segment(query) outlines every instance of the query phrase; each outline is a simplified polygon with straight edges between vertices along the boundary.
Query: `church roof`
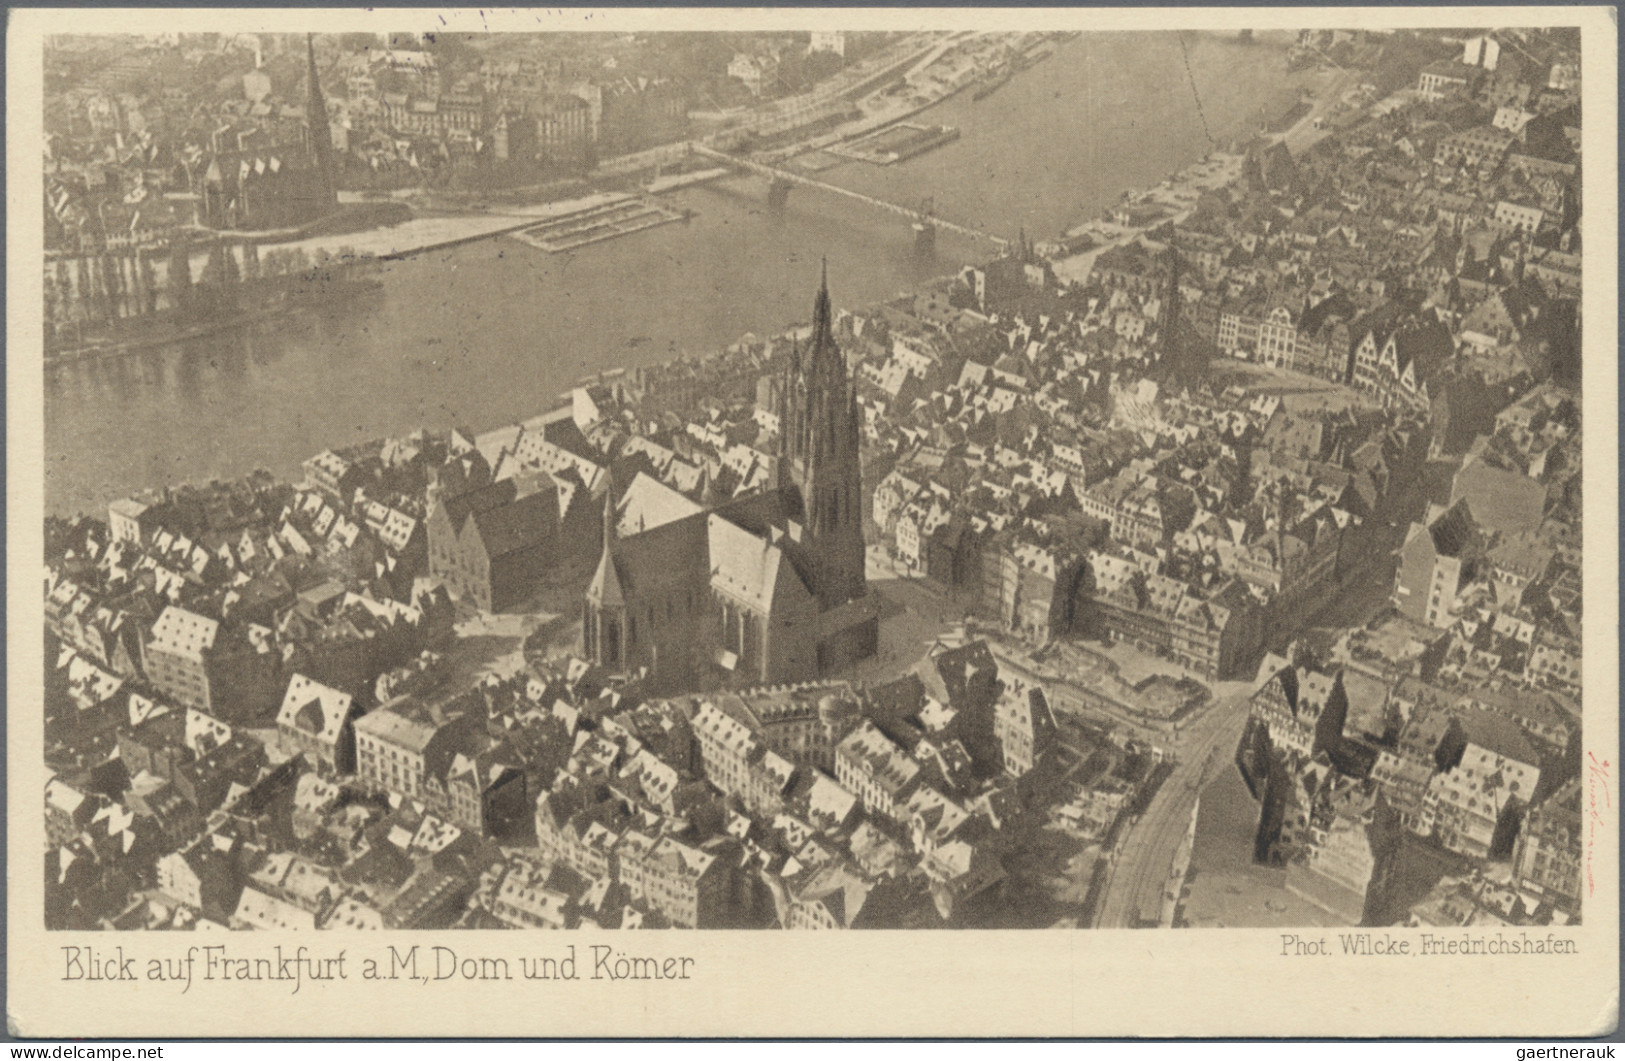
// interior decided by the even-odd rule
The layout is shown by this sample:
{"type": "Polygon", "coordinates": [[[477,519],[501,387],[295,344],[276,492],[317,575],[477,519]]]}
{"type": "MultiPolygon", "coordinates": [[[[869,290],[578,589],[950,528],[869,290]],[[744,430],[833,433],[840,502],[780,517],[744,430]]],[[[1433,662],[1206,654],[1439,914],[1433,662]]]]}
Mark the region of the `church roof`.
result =
{"type": "MultiPolygon", "coordinates": [[[[614,542],[611,551],[618,590],[629,600],[646,600],[683,584],[702,585],[707,563],[706,514],[698,514],[614,542]]],[[[596,579],[593,587],[613,592],[608,585],[599,587],[596,579]]]]}
{"type": "Polygon", "coordinates": [[[708,541],[711,584],[763,614],[770,610],[785,568],[783,551],[766,538],[752,533],[714,513],[708,519],[708,541]]]}
{"type": "Polygon", "coordinates": [[[619,512],[617,523],[619,535],[630,536],[701,512],[701,506],[665,484],[643,472],[639,471],[617,505],[619,512]]]}

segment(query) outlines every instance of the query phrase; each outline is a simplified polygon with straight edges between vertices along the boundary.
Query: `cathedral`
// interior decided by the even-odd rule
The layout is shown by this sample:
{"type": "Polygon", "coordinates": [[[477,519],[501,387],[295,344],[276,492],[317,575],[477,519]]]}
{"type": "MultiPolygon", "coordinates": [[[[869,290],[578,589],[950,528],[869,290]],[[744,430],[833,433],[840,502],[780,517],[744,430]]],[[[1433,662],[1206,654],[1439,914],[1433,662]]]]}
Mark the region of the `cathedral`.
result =
{"type": "Polygon", "coordinates": [[[875,653],[878,639],[878,603],[866,584],[859,415],[854,383],[835,339],[826,275],[816,298],[811,339],[793,350],[780,385],[783,400],[776,486],[705,510],[680,498],[650,499],[659,486],[625,491],[617,514],[613,492],[606,494],[604,547],[586,595],[583,628],[585,655],[612,672],[643,677],[653,693],[810,681],[835,674],[875,653]],[[638,527],[636,534],[617,533],[617,528],[638,527]]]}

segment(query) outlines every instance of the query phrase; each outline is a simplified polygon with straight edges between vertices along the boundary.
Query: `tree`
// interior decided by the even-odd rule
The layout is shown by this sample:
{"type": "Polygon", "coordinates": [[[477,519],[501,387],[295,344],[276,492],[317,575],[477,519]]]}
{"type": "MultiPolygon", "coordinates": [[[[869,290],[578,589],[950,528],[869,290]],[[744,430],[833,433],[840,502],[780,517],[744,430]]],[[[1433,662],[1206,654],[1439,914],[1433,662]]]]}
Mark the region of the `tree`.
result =
{"type": "Polygon", "coordinates": [[[444,73],[478,67],[480,55],[470,45],[471,35],[463,33],[434,33],[423,35],[423,49],[434,56],[437,64],[444,73]]]}
{"type": "Polygon", "coordinates": [[[192,309],[194,300],[189,247],[185,239],[177,238],[171,243],[171,254],[168,266],[168,293],[170,306],[180,312],[186,312],[192,309]]]}
{"type": "Polygon", "coordinates": [[[216,241],[212,246],[202,279],[203,284],[213,287],[228,288],[236,285],[240,279],[240,273],[234,256],[229,245],[222,241],[216,241]]]}
{"type": "Polygon", "coordinates": [[[343,53],[355,53],[378,48],[381,42],[378,34],[361,32],[342,33],[338,37],[338,46],[343,53]]]}
{"type": "Polygon", "coordinates": [[[114,256],[105,250],[97,256],[96,264],[103,315],[109,321],[116,320],[119,316],[119,278],[115,265],[114,256]]]}
{"type": "Polygon", "coordinates": [[[88,320],[96,321],[101,320],[99,291],[96,281],[96,272],[92,262],[84,255],[76,259],[79,301],[88,320]]]}
{"type": "Polygon", "coordinates": [[[154,269],[148,256],[138,252],[137,257],[137,267],[142,294],[142,305],[144,314],[153,314],[157,311],[158,291],[158,286],[154,269]]]}

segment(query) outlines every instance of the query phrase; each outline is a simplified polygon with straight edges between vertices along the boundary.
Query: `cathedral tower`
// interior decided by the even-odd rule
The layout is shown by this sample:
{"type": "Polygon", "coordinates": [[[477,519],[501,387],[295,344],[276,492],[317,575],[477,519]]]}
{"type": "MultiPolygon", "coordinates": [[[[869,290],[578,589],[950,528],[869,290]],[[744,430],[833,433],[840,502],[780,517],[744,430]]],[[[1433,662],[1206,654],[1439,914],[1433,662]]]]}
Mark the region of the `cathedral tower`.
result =
{"type": "Polygon", "coordinates": [[[785,382],[780,463],[781,483],[798,488],[804,512],[803,544],[812,558],[816,595],[823,612],[866,594],[859,417],[854,384],[834,336],[826,267],[815,302],[812,333],[807,349],[793,348],[785,382]]]}
{"type": "Polygon", "coordinates": [[[336,184],[334,168],[332,135],[324,96],[321,89],[314,50],[314,34],[307,32],[307,119],[310,144],[319,182],[317,193],[319,200],[317,206],[321,212],[329,211],[337,205],[336,184]]]}

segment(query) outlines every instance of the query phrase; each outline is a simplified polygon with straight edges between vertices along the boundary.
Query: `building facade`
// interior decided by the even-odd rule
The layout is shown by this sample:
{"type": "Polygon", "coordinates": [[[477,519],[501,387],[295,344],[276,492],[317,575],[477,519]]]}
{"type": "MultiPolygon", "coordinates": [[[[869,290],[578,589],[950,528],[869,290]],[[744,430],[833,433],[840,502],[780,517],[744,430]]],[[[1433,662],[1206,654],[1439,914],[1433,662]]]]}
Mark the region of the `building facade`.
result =
{"type": "Polygon", "coordinates": [[[606,500],[604,545],[598,567],[586,593],[583,638],[587,656],[613,673],[642,674],[656,690],[781,684],[806,681],[837,672],[874,653],[878,637],[877,611],[865,575],[859,421],[855,389],[835,340],[827,283],[819,288],[809,349],[793,351],[786,368],[778,485],[626,536],[617,536],[612,501],[606,500]]]}

